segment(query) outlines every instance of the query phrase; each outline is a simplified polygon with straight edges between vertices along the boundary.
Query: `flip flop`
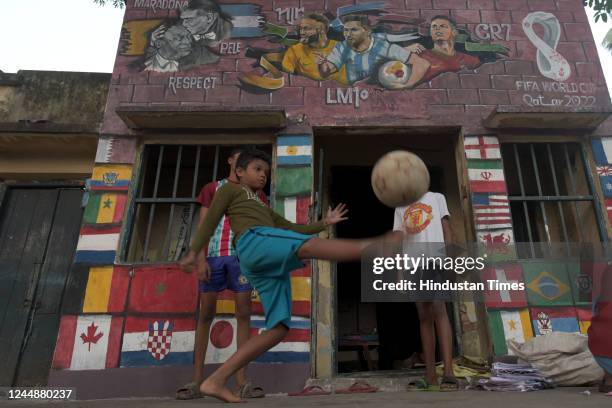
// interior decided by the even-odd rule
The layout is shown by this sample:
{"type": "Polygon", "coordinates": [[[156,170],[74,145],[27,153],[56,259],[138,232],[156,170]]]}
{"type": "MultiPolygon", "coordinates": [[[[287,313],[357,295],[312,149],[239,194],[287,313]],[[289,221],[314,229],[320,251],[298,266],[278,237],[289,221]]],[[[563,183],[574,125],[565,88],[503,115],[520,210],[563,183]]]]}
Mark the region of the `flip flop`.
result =
{"type": "Polygon", "coordinates": [[[459,389],[459,383],[456,377],[452,376],[443,376],[440,385],[440,391],[445,392],[449,392],[458,391],[459,389]]]}
{"type": "Polygon", "coordinates": [[[370,393],[377,392],[378,388],[371,385],[364,381],[357,381],[349,387],[344,389],[339,389],[335,390],[335,394],[343,394],[364,393],[370,393]]]}
{"type": "Polygon", "coordinates": [[[612,391],[612,385],[606,384],[604,379],[600,385],[599,386],[599,392],[604,393],[611,393],[612,391]]]}
{"type": "Polygon", "coordinates": [[[410,381],[408,385],[408,391],[413,392],[440,391],[440,387],[437,385],[432,385],[428,384],[426,380],[423,378],[418,378],[418,379],[410,381]]]}
{"type": "Polygon", "coordinates": [[[326,391],[321,387],[317,385],[311,385],[313,386],[308,386],[306,387],[302,390],[298,392],[288,393],[288,396],[296,396],[294,397],[303,396],[311,396],[330,395],[331,393],[330,391],[326,391]]]}
{"type": "Polygon", "coordinates": [[[204,398],[200,391],[199,386],[195,382],[191,382],[182,387],[177,390],[176,395],[176,400],[188,400],[204,398]]]}
{"type": "Polygon", "coordinates": [[[246,399],[261,398],[265,397],[265,393],[262,387],[254,387],[250,381],[248,381],[239,389],[238,394],[240,398],[246,399]]]}

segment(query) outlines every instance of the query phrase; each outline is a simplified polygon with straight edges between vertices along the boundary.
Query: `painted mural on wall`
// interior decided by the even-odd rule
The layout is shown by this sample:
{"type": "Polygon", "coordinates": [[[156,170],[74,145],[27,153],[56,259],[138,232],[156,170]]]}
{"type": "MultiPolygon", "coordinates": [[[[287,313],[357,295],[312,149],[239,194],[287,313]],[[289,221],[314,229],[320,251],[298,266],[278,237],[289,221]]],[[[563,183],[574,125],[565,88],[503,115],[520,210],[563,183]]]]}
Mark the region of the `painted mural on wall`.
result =
{"type": "Polygon", "coordinates": [[[345,86],[351,86],[361,81],[388,89],[407,89],[432,79],[442,73],[476,68],[486,62],[494,61],[507,54],[508,50],[503,45],[480,42],[472,37],[466,30],[460,29],[454,21],[445,15],[434,16],[429,22],[385,12],[384,1],[338,8],[336,18],[330,13],[312,13],[304,15],[300,20],[295,34],[291,36],[285,28],[266,23],[265,30],[285,46],[281,49],[267,52],[254,49],[247,49],[247,55],[258,60],[258,65],[269,74],[265,77],[254,72],[243,75],[240,79],[247,88],[270,90],[281,89],[285,84],[283,72],[302,76],[315,81],[331,80],[345,86]],[[429,32],[428,36],[419,35],[418,27],[425,24],[429,32]]]}
{"type": "MultiPolygon", "coordinates": [[[[240,38],[259,37],[263,34],[260,28],[265,19],[260,13],[261,6],[246,4],[234,4],[220,5],[216,0],[191,0],[187,2],[175,2],[179,7],[177,17],[163,20],[136,20],[125,24],[123,33],[124,44],[120,54],[127,56],[143,56],[131,66],[142,71],[169,72],[185,71],[204,65],[217,63],[222,55],[217,49],[222,42],[228,38],[240,38]]],[[[136,1],[135,7],[146,5],[136,1]]]]}
{"type": "MultiPolygon", "coordinates": [[[[118,79],[109,96],[111,104],[179,103],[238,106],[273,105],[284,106],[289,116],[306,116],[311,123],[328,126],[343,120],[350,122],[350,114],[361,108],[361,118],[375,122],[382,114],[402,120],[442,120],[474,126],[474,121],[463,121],[464,117],[486,117],[499,106],[513,106],[528,110],[555,109],[571,111],[609,104],[609,98],[584,10],[581,6],[568,2],[555,2],[541,11],[525,1],[485,0],[477,11],[466,1],[425,1],[422,6],[416,1],[342,1],[180,0],[129,0],[114,75],[118,79]]],[[[126,128],[115,114],[106,114],[104,133],[119,134],[126,128]]]]}
{"type": "Polygon", "coordinates": [[[270,48],[246,47],[246,56],[254,59],[254,64],[258,69],[239,77],[244,88],[253,92],[278,90],[285,85],[284,73],[296,74],[315,81],[332,80],[343,86],[351,86],[362,81],[389,89],[407,89],[445,72],[476,68],[485,62],[491,62],[508,55],[508,49],[502,45],[483,41],[461,28],[448,16],[440,15],[426,21],[386,12],[385,1],[338,7],[337,12],[312,12],[303,8],[276,8],[278,20],[290,25],[295,24],[295,31],[284,25],[269,23],[257,4],[220,4],[214,0],[191,0],[182,4],[175,18],[163,20],[136,20],[124,24],[124,43],[120,55],[141,57],[130,66],[141,71],[169,72],[186,71],[205,65],[217,63],[223,57],[239,53],[241,44],[223,42],[229,39],[266,38],[270,48]],[[419,27],[426,27],[428,35],[419,35],[419,27]]]}

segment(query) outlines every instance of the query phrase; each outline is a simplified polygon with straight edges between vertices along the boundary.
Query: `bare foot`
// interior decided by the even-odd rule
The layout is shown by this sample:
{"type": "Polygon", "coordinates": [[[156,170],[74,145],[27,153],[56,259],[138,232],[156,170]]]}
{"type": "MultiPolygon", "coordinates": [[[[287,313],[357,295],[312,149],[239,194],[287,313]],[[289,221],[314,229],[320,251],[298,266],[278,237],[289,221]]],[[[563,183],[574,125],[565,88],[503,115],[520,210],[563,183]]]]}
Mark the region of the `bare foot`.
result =
{"type": "Polygon", "coordinates": [[[234,394],[221,382],[216,381],[214,378],[210,377],[200,386],[201,393],[207,396],[214,397],[222,401],[230,403],[241,403],[246,402],[234,394]]]}

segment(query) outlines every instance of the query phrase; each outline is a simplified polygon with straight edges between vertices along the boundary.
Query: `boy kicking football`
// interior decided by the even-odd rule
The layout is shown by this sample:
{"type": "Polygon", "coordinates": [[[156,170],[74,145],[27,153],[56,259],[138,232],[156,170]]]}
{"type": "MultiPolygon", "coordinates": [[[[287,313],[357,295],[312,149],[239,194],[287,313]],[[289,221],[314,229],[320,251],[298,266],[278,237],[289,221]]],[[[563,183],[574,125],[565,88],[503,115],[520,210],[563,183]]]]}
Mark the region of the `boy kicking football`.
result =
{"type": "MultiPolygon", "coordinates": [[[[221,217],[225,214],[229,217],[231,228],[235,235],[234,242],[242,270],[245,275],[258,292],[264,309],[266,330],[248,341],[220,367],[202,383],[200,390],[203,394],[215,397],[227,402],[239,402],[243,401],[225,386],[230,376],[266,351],[278,344],[288,333],[291,316],[291,295],[290,272],[303,266],[301,259],[313,258],[336,261],[360,260],[362,250],[376,241],[370,240],[321,239],[308,234],[319,233],[327,226],[346,220],[347,209],[341,204],[334,209],[329,209],[324,219],[309,225],[302,225],[291,223],[263,204],[255,192],[263,188],[267,181],[270,168],[270,158],[266,153],[256,150],[247,150],[240,155],[236,164],[236,174],[240,184],[228,183],[217,191],[208,211],[207,218],[197,232],[187,255],[180,262],[181,267],[189,273],[196,265],[199,276],[208,274],[209,267],[201,250],[208,242],[221,217]]],[[[390,234],[390,239],[397,241],[403,239],[403,232],[390,234]]]]}

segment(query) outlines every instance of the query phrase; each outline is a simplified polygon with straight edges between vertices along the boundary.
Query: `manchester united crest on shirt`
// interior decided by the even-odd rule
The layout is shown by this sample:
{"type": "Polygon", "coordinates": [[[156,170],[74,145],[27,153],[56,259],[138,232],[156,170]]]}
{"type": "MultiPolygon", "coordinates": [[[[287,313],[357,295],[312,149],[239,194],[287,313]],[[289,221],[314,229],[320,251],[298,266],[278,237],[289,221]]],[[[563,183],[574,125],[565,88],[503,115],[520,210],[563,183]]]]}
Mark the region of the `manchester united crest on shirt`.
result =
{"type": "Polygon", "coordinates": [[[416,234],[426,229],[433,219],[432,208],[431,206],[421,203],[416,203],[406,208],[403,219],[404,226],[407,233],[416,234]]]}

